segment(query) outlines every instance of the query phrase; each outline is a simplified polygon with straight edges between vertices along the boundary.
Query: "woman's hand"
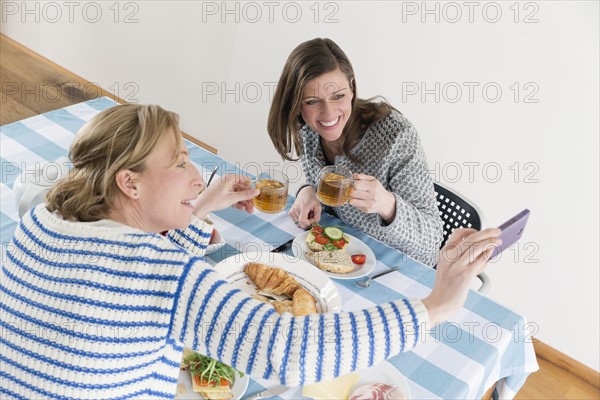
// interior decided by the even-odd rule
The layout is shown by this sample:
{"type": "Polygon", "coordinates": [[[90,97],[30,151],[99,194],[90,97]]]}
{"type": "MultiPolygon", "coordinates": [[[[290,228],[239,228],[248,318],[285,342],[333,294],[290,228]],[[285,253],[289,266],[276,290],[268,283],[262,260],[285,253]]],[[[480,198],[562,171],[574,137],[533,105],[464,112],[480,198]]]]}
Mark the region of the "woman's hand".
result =
{"type": "Polygon", "coordinates": [[[439,253],[435,284],[431,293],[423,302],[429,313],[430,321],[432,325],[446,320],[463,306],[466,300],[473,278],[483,271],[494,249],[502,243],[499,237],[501,230],[496,228],[479,231],[471,229],[459,229],[455,230],[439,253]]]}
{"type": "Polygon", "coordinates": [[[254,207],[252,199],[261,192],[257,189],[252,189],[250,178],[240,175],[229,174],[213,180],[213,183],[198,196],[194,213],[199,218],[205,218],[208,213],[226,208],[230,206],[253,213],[254,207]]]}
{"type": "Polygon", "coordinates": [[[297,226],[304,229],[310,226],[314,223],[319,222],[321,217],[322,206],[317,198],[314,188],[308,186],[300,190],[296,199],[289,212],[290,217],[293,219],[297,226]]]}
{"type": "Polygon", "coordinates": [[[213,228],[213,233],[212,231],[211,237],[209,241],[209,244],[221,243],[223,240],[223,239],[219,231],[215,228],[213,228]]]}
{"type": "Polygon", "coordinates": [[[391,223],[395,219],[396,204],[396,200],[395,196],[384,188],[380,181],[373,177],[368,175],[355,173],[353,176],[354,180],[354,184],[350,195],[350,199],[349,203],[356,208],[366,213],[378,213],[387,224],[391,223]]]}

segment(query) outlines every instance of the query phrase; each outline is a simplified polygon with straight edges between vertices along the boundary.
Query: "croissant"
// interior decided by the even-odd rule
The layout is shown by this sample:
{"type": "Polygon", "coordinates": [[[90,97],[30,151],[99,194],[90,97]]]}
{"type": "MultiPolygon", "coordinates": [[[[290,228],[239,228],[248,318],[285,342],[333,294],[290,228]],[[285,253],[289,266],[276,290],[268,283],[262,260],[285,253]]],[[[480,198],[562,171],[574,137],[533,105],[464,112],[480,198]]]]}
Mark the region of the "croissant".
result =
{"type": "Polygon", "coordinates": [[[255,284],[259,290],[261,290],[267,293],[292,297],[295,291],[300,288],[300,285],[285,271],[279,268],[274,268],[258,263],[249,263],[244,267],[244,271],[255,284]]]}
{"type": "Polygon", "coordinates": [[[266,266],[262,264],[254,263],[249,263],[244,267],[244,271],[248,276],[260,290],[266,286],[274,270],[274,269],[266,266]]]}
{"type": "Polygon", "coordinates": [[[316,304],[314,297],[306,290],[304,288],[300,288],[295,291],[293,296],[292,313],[295,316],[303,316],[314,313],[317,313],[316,304]]]}
{"type": "Polygon", "coordinates": [[[296,282],[294,278],[285,271],[279,268],[275,268],[257,263],[249,263],[244,267],[244,271],[257,287],[260,290],[264,292],[279,295],[285,295],[291,299],[279,301],[269,301],[269,299],[259,294],[251,295],[256,299],[271,304],[280,315],[287,311],[295,316],[304,316],[313,313],[317,313],[316,302],[313,296],[296,282]]]}
{"type": "Polygon", "coordinates": [[[292,300],[285,300],[281,301],[273,301],[269,303],[274,307],[278,314],[283,314],[284,312],[288,312],[294,315],[296,315],[293,311],[293,304],[292,300]]]}

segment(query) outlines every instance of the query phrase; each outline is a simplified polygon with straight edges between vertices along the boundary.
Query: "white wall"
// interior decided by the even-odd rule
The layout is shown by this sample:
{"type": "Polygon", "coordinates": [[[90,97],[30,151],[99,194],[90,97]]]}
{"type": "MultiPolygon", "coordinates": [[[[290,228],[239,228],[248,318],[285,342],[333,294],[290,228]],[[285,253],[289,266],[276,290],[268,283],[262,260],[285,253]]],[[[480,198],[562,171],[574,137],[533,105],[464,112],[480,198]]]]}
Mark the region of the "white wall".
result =
{"type": "Polygon", "coordinates": [[[301,42],[321,35],[335,39],[354,62],[360,97],[383,94],[418,127],[435,178],[466,194],[484,210],[489,225],[497,225],[524,207],[533,210],[523,242],[488,268],[494,284],[490,297],[524,315],[537,326],[535,336],[598,371],[599,367],[598,150],[599,116],[599,8],[597,2],[461,2],[448,3],[426,2],[370,2],[288,3],[280,2],[228,3],[227,9],[239,11],[227,15],[221,2],[122,2],[74,3],[2,2],[2,32],[63,66],[105,88],[120,88],[118,95],[130,101],[158,103],[181,114],[183,129],[219,149],[219,155],[238,163],[280,161],[269,140],[265,129],[272,88],[290,51],[301,42]],[[222,100],[220,84],[231,90],[222,100]],[[126,15],[138,22],[124,23],[126,15]],[[422,89],[432,90],[422,98],[422,89]]]}

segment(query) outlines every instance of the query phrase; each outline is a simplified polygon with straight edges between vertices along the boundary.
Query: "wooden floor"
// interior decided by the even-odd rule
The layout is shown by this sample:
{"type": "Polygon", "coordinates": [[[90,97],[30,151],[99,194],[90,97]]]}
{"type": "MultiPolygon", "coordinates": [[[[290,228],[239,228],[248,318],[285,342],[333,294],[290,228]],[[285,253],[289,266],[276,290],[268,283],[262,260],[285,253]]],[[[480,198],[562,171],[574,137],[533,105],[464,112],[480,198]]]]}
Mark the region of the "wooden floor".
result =
{"type": "MultiPolygon", "coordinates": [[[[4,35],[0,33],[0,126],[32,116],[103,96],[107,96],[120,103],[126,103],[122,99],[37,54],[4,35]]],[[[202,147],[216,154],[217,149],[185,133],[184,137],[202,147]]]]}
{"type": "MultiPolygon", "coordinates": [[[[0,33],[0,79],[2,99],[0,105],[0,125],[8,123],[90,99],[88,91],[79,90],[88,86],[88,82],[25,48],[0,33]]],[[[546,345],[540,342],[535,345],[540,370],[529,377],[526,383],[515,398],[519,400],[534,399],[600,399],[600,374],[588,368],[546,345]]],[[[191,140],[216,153],[216,149],[204,143],[191,140]]],[[[104,90],[100,95],[105,95],[122,102],[104,90]]]]}
{"type": "Polygon", "coordinates": [[[526,383],[514,399],[520,400],[533,399],[555,399],[559,400],[566,399],[600,399],[600,390],[569,373],[552,362],[544,359],[538,356],[538,362],[541,369],[529,377],[526,383]]]}

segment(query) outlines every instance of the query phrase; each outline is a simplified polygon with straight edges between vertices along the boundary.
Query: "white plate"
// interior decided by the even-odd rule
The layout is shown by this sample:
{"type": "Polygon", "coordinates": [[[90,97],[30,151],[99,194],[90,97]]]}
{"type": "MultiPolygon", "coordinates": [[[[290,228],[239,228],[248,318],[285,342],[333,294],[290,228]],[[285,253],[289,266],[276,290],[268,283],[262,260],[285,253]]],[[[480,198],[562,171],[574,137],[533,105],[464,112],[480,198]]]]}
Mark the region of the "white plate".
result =
{"type": "Polygon", "coordinates": [[[222,261],[214,266],[215,270],[219,271],[229,283],[249,294],[255,293],[256,287],[243,271],[244,265],[249,262],[261,263],[269,266],[282,268],[295,278],[297,282],[310,292],[317,302],[317,310],[322,313],[336,312],[341,310],[341,297],[339,292],[334,283],[321,271],[302,259],[284,254],[267,252],[248,252],[234,255],[222,261]]]}
{"type": "MultiPolygon", "coordinates": [[[[190,372],[187,370],[181,370],[179,375],[177,387],[177,392],[175,398],[176,400],[195,399],[204,399],[204,397],[198,393],[193,391],[190,372]]],[[[241,399],[247,389],[249,382],[249,376],[245,373],[243,377],[236,376],[232,387],[232,391],[235,399],[241,399]]]]}
{"type": "Polygon", "coordinates": [[[410,388],[406,377],[394,366],[388,362],[384,361],[370,368],[358,371],[355,372],[360,375],[359,381],[350,389],[350,393],[359,386],[376,383],[382,383],[398,387],[404,394],[407,400],[411,398],[410,388]]]}
{"type": "MultiPolygon", "coordinates": [[[[334,272],[323,271],[327,276],[337,279],[355,279],[366,275],[375,269],[376,259],[374,254],[370,248],[363,242],[354,236],[345,233],[343,234],[350,238],[350,242],[347,246],[345,250],[350,256],[357,254],[362,254],[366,255],[366,262],[362,265],[353,264],[355,267],[353,271],[345,274],[333,273],[334,272]]],[[[306,257],[305,252],[311,252],[306,243],[306,239],[310,232],[309,230],[295,237],[292,247],[292,252],[306,261],[310,263],[310,260],[306,257]]]]}

